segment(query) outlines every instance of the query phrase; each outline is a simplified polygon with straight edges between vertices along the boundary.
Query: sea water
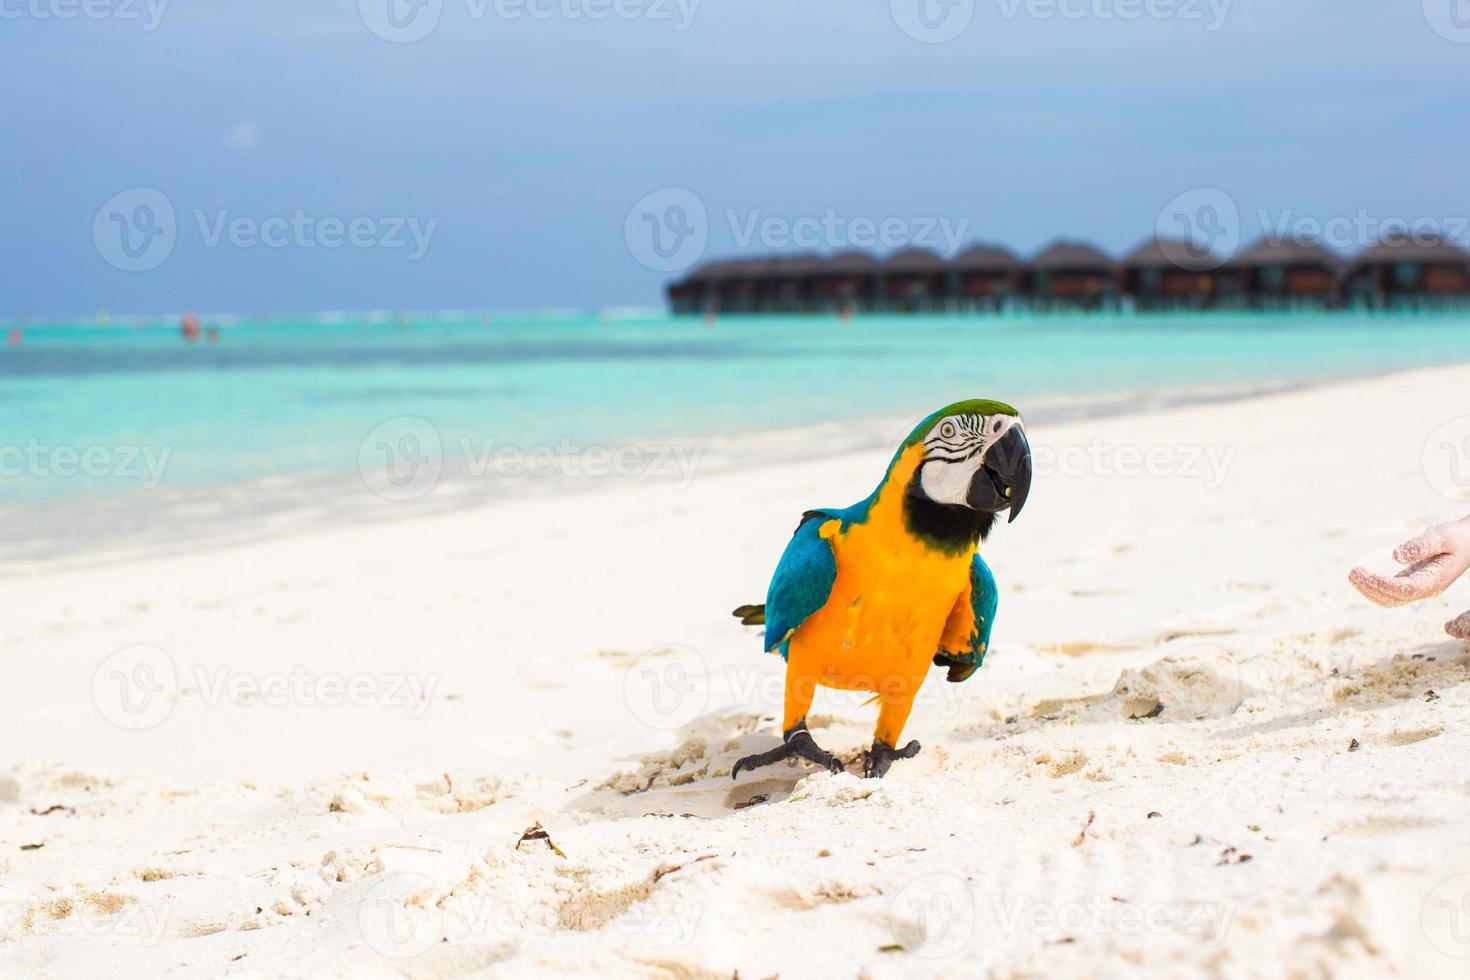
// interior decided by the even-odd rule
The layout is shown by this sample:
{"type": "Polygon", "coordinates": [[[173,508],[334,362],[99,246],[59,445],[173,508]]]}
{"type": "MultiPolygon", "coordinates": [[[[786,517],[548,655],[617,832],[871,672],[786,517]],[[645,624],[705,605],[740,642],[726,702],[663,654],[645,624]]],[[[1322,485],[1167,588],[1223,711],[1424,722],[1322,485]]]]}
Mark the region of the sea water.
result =
{"type": "Polygon", "coordinates": [[[372,434],[404,417],[432,427],[447,447],[615,447],[630,440],[688,440],[893,415],[920,416],[950,401],[983,396],[1026,406],[1065,397],[1291,382],[1461,361],[1470,356],[1470,315],[1246,314],[1155,315],[949,316],[782,317],[699,319],[649,315],[429,315],[238,320],[223,326],[216,341],[184,342],[174,320],[104,326],[26,325],[18,345],[0,347],[0,504],[82,508],[105,498],[326,481],[355,475],[372,434]]]}
{"type": "Polygon", "coordinates": [[[393,322],[300,320],[240,323],[222,331],[218,342],[184,343],[173,323],[101,328],[28,327],[19,346],[0,349],[0,501],[128,492],[130,481],[106,475],[51,476],[16,456],[131,446],[169,453],[163,485],[214,484],[353,469],[365,436],[384,421],[407,415],[425,419],[443,432],[519,447],[729,434],[895,414],[921,414],[961,397],[995,398],[1020,404],[1039,397],[1347,375],[1462,360],[1470,355],[1470,318],[1392,318],[1319,314],[1287,317],[1204,316],[996,318],[725,319],[707,322],[654,316],[629,319],[500,317],[393,322]]]}

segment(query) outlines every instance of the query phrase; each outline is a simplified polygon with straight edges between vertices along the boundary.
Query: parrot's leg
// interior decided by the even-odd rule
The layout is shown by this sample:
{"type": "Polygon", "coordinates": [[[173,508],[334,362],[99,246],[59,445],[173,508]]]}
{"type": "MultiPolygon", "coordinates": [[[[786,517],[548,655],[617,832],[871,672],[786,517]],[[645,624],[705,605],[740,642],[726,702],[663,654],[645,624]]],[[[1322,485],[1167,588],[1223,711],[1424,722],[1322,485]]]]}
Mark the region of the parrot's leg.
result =
{"type": "Polygon", "coordinates": [[[912,758],[918,754],[921,748],[918,740],[913,740],[901,749],[895,748],[911,710],[918,685],[913,685],[911,690],[896,691],[883,696],[873,745],[864,760],[864,777],[869,778],[882,778],[888,771],[894,760],[912,758]]]}
{"type": "Polygon", "coordinates": [[[814,698],[816,685],[814,680],[789,667],[786,678],[783,732],[783,744],[775,749],[739,759],[732,769],[732,779],[736,778],[742,769],[752,770],[795,757],[807,759],[835,774],[844,770],[845,766],[840,760],[816,744],[808,729],[805,718],[814,698]]]}

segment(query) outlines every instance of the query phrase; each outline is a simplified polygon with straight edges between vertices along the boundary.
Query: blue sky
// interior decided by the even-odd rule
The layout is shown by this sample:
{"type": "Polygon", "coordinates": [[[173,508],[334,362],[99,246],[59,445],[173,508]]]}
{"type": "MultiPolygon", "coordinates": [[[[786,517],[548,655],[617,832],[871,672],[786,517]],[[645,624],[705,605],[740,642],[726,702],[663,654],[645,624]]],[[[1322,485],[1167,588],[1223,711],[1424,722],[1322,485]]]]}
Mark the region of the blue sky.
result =
{"type": "Polygon", "coordinates": [[[779,244],[781,227],[820,224],[817,245],[842,248],[865,219],[923,243],[926,223],[1030,251],[1063,232],[1120,252],[1149,235],[1174,201],[1226,201],[1239,212],[1229,238],[1251,239],[1265,221],[1347,219],[1368,232],[1390,218],[1455,222],[1470,212],[1466,83],[1470,78],[1470,0],[948,0],[947,19],[940,0],[431,0],[410,19],[407,0],[386,20],[388,0],[0,0],[0,187],[0,317],[183,310],[270,312],[328,309],[601,307],[660,303],[662,284],[691,260],[739,251],[740,230],[761,227],[748,247],[779,244]],[[634,206],[651,199],[657,224],[688,191],[704,212],[694,247],[667,261],[647,252],[634,206]],[[141,271],[127,271],[106,236],[159,230],[160,214],[138,212],[137,187],[159,191],[175,213],[166,254],[144,253],[141,271]]]}

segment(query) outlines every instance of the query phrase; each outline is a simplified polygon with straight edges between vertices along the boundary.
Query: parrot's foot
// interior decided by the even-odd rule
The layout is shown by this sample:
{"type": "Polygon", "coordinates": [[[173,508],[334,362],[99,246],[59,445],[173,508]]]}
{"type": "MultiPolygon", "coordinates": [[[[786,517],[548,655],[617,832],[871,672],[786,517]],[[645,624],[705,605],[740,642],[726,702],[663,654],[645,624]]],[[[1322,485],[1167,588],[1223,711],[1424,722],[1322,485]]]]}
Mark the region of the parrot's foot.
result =
{"type": "Polygon", "coordinates": [[[864,760],[864,778],[882,778],[889,770],[894,760],[912,758],[919,753],[921,746],[917,740],[910,741],[902,750],[895,749],[880,740],[875,740],[864,760]]]}
{"type": "Polygon", "coordinates": [[[745,757],[737,761],[732,769],[732,779],[737,778],[742,769],[753,770],[795,757],[801,757],[817,764],[835,774],[843,771],[846,767],[839,759],[819,747],[815,742],[803,720],[784,734],[784,741],[781,746],[766,752],[745,757]]]}

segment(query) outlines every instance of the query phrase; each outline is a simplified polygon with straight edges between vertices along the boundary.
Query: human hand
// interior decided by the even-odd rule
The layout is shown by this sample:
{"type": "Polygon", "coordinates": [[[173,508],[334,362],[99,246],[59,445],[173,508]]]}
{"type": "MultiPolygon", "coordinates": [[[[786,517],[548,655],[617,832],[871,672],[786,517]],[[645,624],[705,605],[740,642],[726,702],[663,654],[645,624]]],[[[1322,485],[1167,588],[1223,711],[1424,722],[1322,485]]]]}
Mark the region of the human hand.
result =
{"type": "MultiPolygon", "coordinates": [[[[1470,567],[1470,518],[1437,526],[1396,548],[1393,558],[1405,568],[1392,577],[1383,576],[1360,567],[1353,569],[1349,576],[1350,583],[1368,599],[1382,606],[1394,607],[1441,594],[1470,567]]],[[[1466,612],[1446,625],[1446,631],[1457,638],[1470,639],[1470,612],[1466,612]]]]}

